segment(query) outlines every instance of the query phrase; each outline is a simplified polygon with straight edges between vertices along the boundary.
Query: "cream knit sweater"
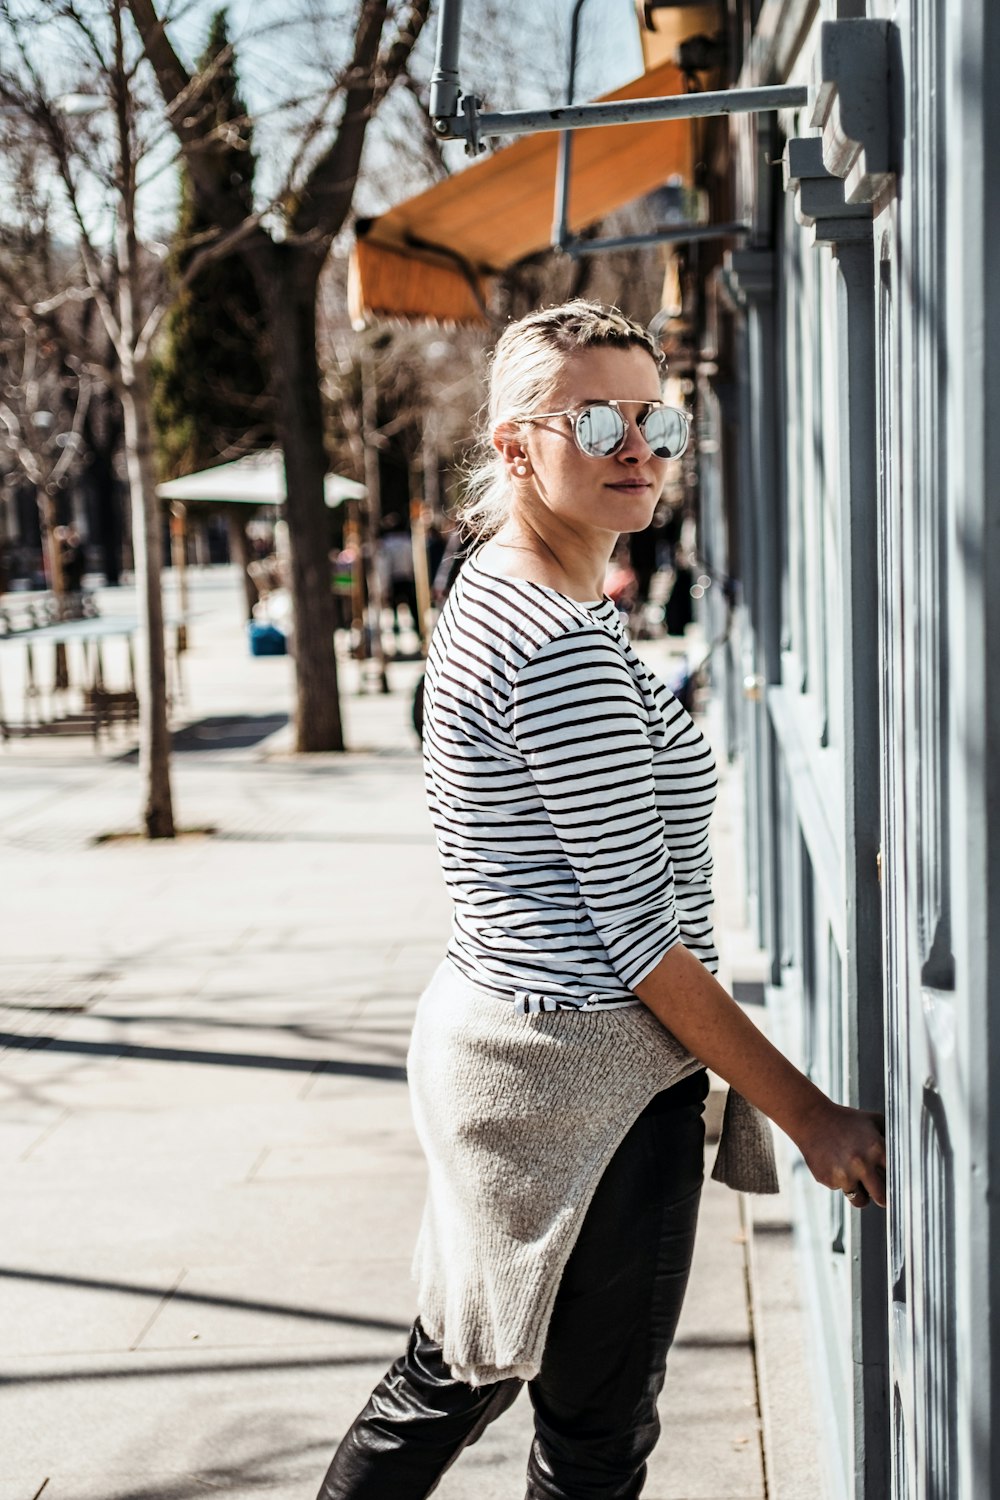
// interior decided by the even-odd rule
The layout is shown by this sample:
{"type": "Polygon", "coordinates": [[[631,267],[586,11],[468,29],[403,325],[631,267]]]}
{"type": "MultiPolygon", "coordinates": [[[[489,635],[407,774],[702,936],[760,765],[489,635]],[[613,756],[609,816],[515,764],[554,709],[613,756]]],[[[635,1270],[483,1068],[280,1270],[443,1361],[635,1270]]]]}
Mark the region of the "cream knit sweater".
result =
{"type": "MultiPolygon", "coordinates": [[[[529,1380],[538,1373],[558,1283],[601,1175],[632,1123],[653,1096],[701,1067],[643,1005],[586,1012],[517,1013],[513,1005],[476,989],[446,960],[420,999],[408,1061],[413,1114],[428,1166],[428,1196],[414,1262],[420,1318],[427,1332],[440,1343],[454,1376],[470,1384],[483,1384],[514,1376],[529,1380]]],[[[741,1191],[777,1191],[771,1134],[765,1118],[730,1090],[714,1177],[741,1191]]]]}

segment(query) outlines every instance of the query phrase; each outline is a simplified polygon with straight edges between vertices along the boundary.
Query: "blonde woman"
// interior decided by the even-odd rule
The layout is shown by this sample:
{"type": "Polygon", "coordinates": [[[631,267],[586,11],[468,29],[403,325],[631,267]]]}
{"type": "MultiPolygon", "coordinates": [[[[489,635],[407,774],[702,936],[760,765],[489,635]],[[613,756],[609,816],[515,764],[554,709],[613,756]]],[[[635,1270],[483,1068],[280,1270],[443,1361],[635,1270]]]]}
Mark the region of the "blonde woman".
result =
{"type": "Polygon", "coordinates": [[[689,715],[635,655],[602,581],[618,536],[648,527],[669,470],[688,442],[688,416],[663,402],[657,351],[643,329],[614,310],[579,300],[522,318],[500,337],[492,367],[486,455],[471,484],[462,521],[480,539],[443,608],[428,654],[424,741],[427,793],[455,916],[450,948],[419,1004],[409,1061],[414,1118],[428,1162],[428,1198],[415,1261],[418,1314],[408,1344],[339,1445],[320,1492],[321,1500],[420,1500],[526,1383],[536,1419],[526,1487],[528,1500],[633,1500],[658,1434],[656,1404],[689,1273],[703,1169],[702,1110],[708,1065],[732,1085],[715,1174],[741,1190],[773,1191],[773,1155],[763,1112],[792,1137],[816,1178],[858,1207],[885,1200],[885,1148],[877,1117],[834,1104],[768,1043],[714,978],[708,826],[716,782],[711,750],[689,715]]]}

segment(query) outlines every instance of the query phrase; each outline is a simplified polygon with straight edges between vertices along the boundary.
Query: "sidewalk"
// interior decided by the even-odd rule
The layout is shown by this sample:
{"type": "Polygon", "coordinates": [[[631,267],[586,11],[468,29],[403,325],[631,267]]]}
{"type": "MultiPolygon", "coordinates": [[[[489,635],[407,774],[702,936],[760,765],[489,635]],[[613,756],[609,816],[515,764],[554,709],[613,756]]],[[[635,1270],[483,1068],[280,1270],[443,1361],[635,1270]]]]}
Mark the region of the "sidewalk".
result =
{"type": "MultiPolygon", "coordinates": [[[[290,700],[291,662],[247,656],[234,577],[225,572],[196,581],[186,717],[203,725],[173,758],[178,824],[217,830],[166,845],[94,839],[135,826],[140,797],[135,766],[118,742],[96,754],[87,741],[26,741],[0,747],[0,871],[4,931],[0,961],[0,1159],[5,1183],[0,1276],[0,1497],[4,1500],[182,1500],[207,1495],[312,1500],[336,1440],[400,1345],[413,1313],[408,1267],[423,1193],[423,1164],[409,1121],[403,1067],[413,1003],[444,949],[449,913],[423,801],[419,756],[409,724],[409,698],[420,664],[393,665],[391,696],[356,696],[356,665],[341,670],[351,755],[292,758],[281,720],[290,700]],[[224,714],[255,718],[263,738],[236,737],[224,714]]],[[[752,1242],[758,1327],[751,1322],[743,1199],[708,1183],[693,1279],[663,1398],[664,1435],[651,1465],[645,1500],[819,1500],[816,1455],[795,1362],[773,1357],[800,1335],[781,1204],[766,1207],[778,1229],[752,1242]],[[761,1358],[770,1346],[780,1405],[760,1411],[761,1358]],[[761,1416],[765,1435],[774,1434],[766,1489],[761,1416]]],[[[521,1399],[453,1469],[437,1493],[445,1500],[519,1500],[530,1429],[530,1403],[521,1399]]],[[[735,803],[720,799],[719,909],[722,921],[739,920],[735,803]]],[[[751,970],[754,955],[737,933],[731,964],[751,970]]]]}

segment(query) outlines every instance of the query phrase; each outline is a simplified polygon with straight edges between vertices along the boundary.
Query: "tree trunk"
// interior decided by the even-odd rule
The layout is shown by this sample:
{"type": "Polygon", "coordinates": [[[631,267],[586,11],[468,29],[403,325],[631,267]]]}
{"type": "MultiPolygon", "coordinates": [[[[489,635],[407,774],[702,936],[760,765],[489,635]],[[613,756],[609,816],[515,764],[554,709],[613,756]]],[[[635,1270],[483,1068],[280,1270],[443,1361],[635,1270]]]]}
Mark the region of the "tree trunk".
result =
{"type": "Polygon", "coordinates": [[[294,647],[296,674],[296,749],[300,752],[344,750],[334,644],[335,615],[329,556],[329,524],[323,489],[327,468],[316,344],[316,289],[323,256],[305,247],[257,242],[249,258],[267,313],[280,438],[284,454],[286,482],[285,518],[288,524],[294,616],[294,647]]]}
{"type": "Polygon", "coordinates": [[[37,489],[37,497],[41,527],[43,560],[49,587],[56,599],[57,619],[63,619],[65,590],[60,543],[56,535],[58,519],[56,496],[43,487],[37,489]]]}
{"type": "Polygon", "coordinates": [[[245,507],[241,505],[230,505],[226,510],[231,557],[233,562],[240,570],[245,600],[246,620],[253,619],[253,609],[259,599],[259,593],[248,569],[252,559],[251,548],[246,526],[245,507]]]}
{"type": "Polygon", "coordinates": [[[144,805],[142,815],[145,833],[148,838],[172,838],[175,833],[172,805],[163,610],[161,586],[162,537],[155,485],[148,368],[140,363],[130,371],[123,371],[122,407],[124,412],[126,461],[130,492],[136,592],[140,623],[138,677],[140,716],[140,774],[143,787],[144,805]]]}

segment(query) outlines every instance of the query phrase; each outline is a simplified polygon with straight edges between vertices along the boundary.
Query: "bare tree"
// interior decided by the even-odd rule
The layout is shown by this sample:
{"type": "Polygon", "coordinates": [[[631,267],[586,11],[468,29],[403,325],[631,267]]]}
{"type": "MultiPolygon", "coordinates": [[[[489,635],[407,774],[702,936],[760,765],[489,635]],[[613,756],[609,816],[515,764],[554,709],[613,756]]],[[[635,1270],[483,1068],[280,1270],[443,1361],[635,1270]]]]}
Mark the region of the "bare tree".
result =
{"type": "Polygon", "coordinates": [[[317,289],[324,263],[350,212],[369,123],[395,81],[403,76],[428,14],[430,0],[414,0],[403,8],[388,38],[389,0],[357,0],[349,56],[302,130],[282,187],[252,223],[226,169],[224,144],[213,135],[213,115],[200,104],[206,94],[206,78],[184,65],[173,40],[170,19],[152,0],[128,0],[204,214],[223,235],[233,236],[253,272],[264,306],[272,355],[279,431],[284,452],[296,647],[296,745],[300,751],[340,750],[344,746],[333,644],[334,608],[330,585],[324,483],[327,468],[316,332],[317,289]]]}
{"type": "MultiPolygon", "coordinates": [[[[74,253],[63,270],[51,265],[50,278],[62,288],[40,301],[21,285],[18,264],[0,248],[0,279],[17,294],[21,313],[76,354],[81,369],[113,387],[122,405],[136,584],[140,615],[140,770],[143,787],[142,825],[148,838],[173,837],[174,825],[170,776],[165,644],[161,581],[162,551],[153,462],[150,385],[150,350],[170,298],[160,265],[141,247],[138,226],[141,179],[153,146],[141,48],[130,37],[124,0],[78,0],[41,4],[26,0],[0,0],[0,107],[6,160],[42,159],[53,193],[58,193],[63,232],[74,241],[74,253]],[[114,355],[112,364],[95,365],[92,344],[82,348],[66,309],[83,298],[95,306],[114,355]],[[77,92],[68,97],[58,89],[72,78],[77,92]]],[[[223,236],[194,255],[179,286],[184,287],[210,258],[229,252],[223,236]]]]}
{"type": "Polygon", "coordinates": [[[62,350],[42,333],[29,313],[16,305],[0,314],[0,451],[5,451],[34,488],[39,512],[39,523],[48,576],[59,616],[65,612],[65,582],[57,536],[57,498],[79,460],[84,425],[92,387],[89,377],[64,358],[62,350]]]}

